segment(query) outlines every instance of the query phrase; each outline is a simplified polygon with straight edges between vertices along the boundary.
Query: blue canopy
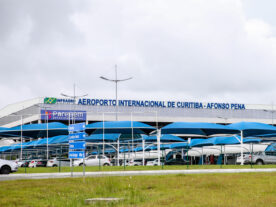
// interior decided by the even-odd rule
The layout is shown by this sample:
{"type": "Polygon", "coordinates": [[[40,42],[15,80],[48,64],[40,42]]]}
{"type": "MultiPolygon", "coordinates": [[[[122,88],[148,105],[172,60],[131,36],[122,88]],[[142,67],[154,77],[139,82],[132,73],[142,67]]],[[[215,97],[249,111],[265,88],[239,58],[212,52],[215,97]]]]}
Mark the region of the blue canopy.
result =
{"type": "MultiPolygon", "coordinates": [[[[239,140],[241,139],[240,136],[233,136],[229,137],[216,137],[205,139],[195,139],[191,141],[190,146],[193,147],[209,146],[216,145],[221,145],[236,144],[240,144],[240,142],[239,140]]],[[[243,138],[243,143],[257,143],[261,142],[261,139],[249,138],[245,138],[244,140],[243,138]]]]}
{"type": "Polygon", "coordinates": [[[274,144],[270,144],[265,150],[265,152],[276,152],[276,143],[272,143],[274,144]]]}
{"type": "Polygon", "coordinates": [[[240,123],[236,123],[228,125],[228,127],[234,130],[244,131],[243,132],[243,136],[245,137],[249,136],[253,136],[265,134],[276,133],[276,127],[275,127],[271,125],[266,124],[257,122],[238,122],[240,123]]]}
{"type": "Polygon", "coordinates": [[[120,135],[119,133],[114,133],[116,134],[93,134],[85,138],[87,142],[103,142],[104,139],[105,143],[107,140],[107,142],[114,141],[112,142],[119,140],[117,139],[121,136],[120,135]]]}
{"type": "MultiPolygon", "coordinates": [[[[177,136],[169,134],[163,134],[165,135],[161,135],[160,140],[162,142],[184,142],[184,139],[181,138],[177,136]]],[[[157,136],[143,136],[144,139],[147,143],[147,141],[150,142],[157,142],[157,136]]]]}
{"type": "Polygon", "coordinates": [[[201,135],[208,136],[216,134],[234,134],[239,132],[238,130],[230,128],[228,126],[211,123],[197,122],[176,122],[168,125],[162,128],[161,131],[162,134],[188,134],[201,135]]]}
{"type": "MultiPolygon", "coordinates": [[[[50,137],[60,135],[67,135],[68,133],[68,126],[64,124],[57,122],[51,122],[50,124],[49,122],[47,127],[47,124],[48,123],[37,124],[32,124],[22,125],[22,133],[23,137],[37,138],[42,137],[46,137],[47,135],[47,130],[48,132],[48,136],[50,137]]],[[[0,135],[5,136],[21,136],[21,126],[18,126],[10,128],[1,130],[0,131],[0,135]]]]}
{"type": "Polygon", "coordinates": [[[134,122],[128,121],[109,121],[105,122],[97,122],[90,124],[86,125],[86,131],[90,132],[95,131],[92,133],[95,133],[102,134],[104,130],[104,133],[112,133],[131,134],[132,132],[135,134],[143,134],[148,133],[157,129],[147,124],[145,124],[140,122],[132,121],[134,122]]]}
{"type": "Polygon", "coordinates": [[[189,148],[190,147],[188,143],[187,142],[185,143],[175,143],[170,145],[171,150],[172,149],[176,149],[189,148]]]}

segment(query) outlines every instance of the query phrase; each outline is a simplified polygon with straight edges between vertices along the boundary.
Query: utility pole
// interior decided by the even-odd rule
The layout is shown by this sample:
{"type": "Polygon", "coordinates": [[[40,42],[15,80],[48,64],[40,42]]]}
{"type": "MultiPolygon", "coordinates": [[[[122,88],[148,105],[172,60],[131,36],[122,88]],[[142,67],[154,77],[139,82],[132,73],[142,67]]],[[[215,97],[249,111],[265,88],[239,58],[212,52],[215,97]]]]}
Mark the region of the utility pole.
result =
{"type": "Polygon", "coordinates": [[[115,79],[110,79],[103,76],[100,76],[101,79],[108,81],[110,81],[115,83],[115,88],[116,104],[116,121],[118,121],[118,93],[117,86],[118,82],[126,81],[132,79],[132,77],[131,77],[124,79],[117,79],[117,65],[115,65],[115,79]]]}

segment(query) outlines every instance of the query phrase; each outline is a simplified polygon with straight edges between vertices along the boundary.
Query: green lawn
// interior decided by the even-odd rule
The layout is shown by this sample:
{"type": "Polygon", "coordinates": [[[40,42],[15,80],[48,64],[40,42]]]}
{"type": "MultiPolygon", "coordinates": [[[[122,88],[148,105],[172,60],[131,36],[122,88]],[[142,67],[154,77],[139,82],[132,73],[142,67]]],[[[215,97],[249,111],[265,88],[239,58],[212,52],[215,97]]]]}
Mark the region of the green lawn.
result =
{"type": "Polygon", "coordinates": [[[84,204],[85,198],[102,197],[117,197],[124,198],[124,201],[107,205],[93,205],[96,206],[141,206],[145,207],[160,206],[181,207],[185,206],[190,207],[194,206],[201,207],[222,207],[235,207],[239,206],[254,207],[276,207],[276,173],[243,173],[241,174],[212,174],[148,176],[118,177],[92,177],[86,178],[84,183],[82,178],[49,179],[41,180],[26,180],[6,181],[0,182],[0,207],[13,207],[17,206],[24,207],[65,207],[71,207],[89,206],[84,204]]]}
{"type": "MultiPolygon", "coordinates": [[[[191,169],[220,169],[220,168],[224,169],[251,168],[251,167],[250,165],[246,165],[242,166],[238,165],[195,165],[189,166],[183,165],[173,166],[175,165],[169,166],[168,165],[161,167],[163,166],[126,166],[126,168],[123,167],[125,166],[100,166],[86,167],[86,171],[88,172],[97,171],[118,171],[129,170],[127,171],[134,170],[159,170],[163,169],[170,170],[191,169]]],[[[47,167],[39,167],[35,168],[19,168],[18,172],[16,173],[25,173],[25,169],[27,174],[28,173],[40,173],[59,172],[69,172],[71,171],[70,167],[61,167],[60,169],[57,167],[51,167],[53,168],[47,167]]],[[[276,168],[276,165],[253,165],[252,167],[254,168],[276,168]]],[[[82,172],[84,168],[80,167],[74,167],[74,172],[82,172]]]]}

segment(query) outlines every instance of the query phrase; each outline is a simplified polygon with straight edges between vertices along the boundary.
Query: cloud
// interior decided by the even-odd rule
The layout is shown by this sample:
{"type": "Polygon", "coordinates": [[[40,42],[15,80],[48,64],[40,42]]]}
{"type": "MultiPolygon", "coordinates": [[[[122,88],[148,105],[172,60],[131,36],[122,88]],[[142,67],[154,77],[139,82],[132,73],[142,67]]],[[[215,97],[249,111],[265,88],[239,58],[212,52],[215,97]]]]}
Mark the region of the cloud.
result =
{"type": "Polygon", "coordinates": [[[0,78],[0,88],[3,94],[0,99],[2,107],[13,101],[18,101],[39,96],[58,96],[61,92],[72,93],[73,82],[77,84],[79,93],[88,93],[90,97],[114,97],[114,85],[98,78],[103,75],[110,78],[114,78],[114,65],[118,64],[118,78],[124,78],[134,76],[132,80],[119,84],[119,98],[182,100],[233,101],[251,103],[270,103],[276,90],[274,86],[276,45],[273,26],[261,19],[246,18],[242,0],[220,0],[208,1],[200,0],[170,1],[160,0],[128,1],[124,0],[110,1],[101,0],[85,1],[44,1],[36,0],[24,2],[7,0],[0,3],[0,69],[2,74],[0,78]]]}

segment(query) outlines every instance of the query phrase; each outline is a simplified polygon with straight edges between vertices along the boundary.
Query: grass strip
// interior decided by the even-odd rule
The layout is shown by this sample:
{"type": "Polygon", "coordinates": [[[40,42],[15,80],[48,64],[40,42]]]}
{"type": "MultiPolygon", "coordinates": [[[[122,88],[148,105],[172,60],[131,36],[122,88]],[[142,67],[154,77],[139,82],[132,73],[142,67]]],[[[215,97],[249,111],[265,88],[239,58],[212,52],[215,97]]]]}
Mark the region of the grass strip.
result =
{"type": "Polygon", "coordinates": [[[276,173],[245,173],[241,174],[224,174],[180,175],[147,176],[119,177],[92,177],[86,178],[84,183],[83,178],[74,178],[35,180],[4,181],[0,183],[0,206],[11,207],[11,206],[32,207],[52,207],[67,206],[77,207],[88,206],[84,203],[84,199],[98,197],[115,197],[124,198],[125,200],[118,203],[104,204],[96,204],[93,206],[139,206],[143,207],[162,206],[171,206],[169,207],[185,206],[189,207],[194,206],[203,207],[210,206],[214,207],[219,206],[229,207],[236,206],[258,207],[263,206],[269,207],[276,206],[276,173]]]}

